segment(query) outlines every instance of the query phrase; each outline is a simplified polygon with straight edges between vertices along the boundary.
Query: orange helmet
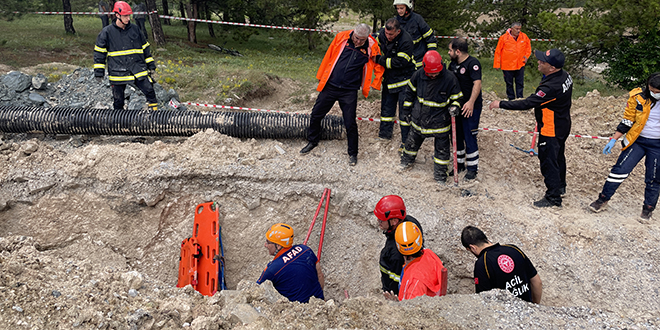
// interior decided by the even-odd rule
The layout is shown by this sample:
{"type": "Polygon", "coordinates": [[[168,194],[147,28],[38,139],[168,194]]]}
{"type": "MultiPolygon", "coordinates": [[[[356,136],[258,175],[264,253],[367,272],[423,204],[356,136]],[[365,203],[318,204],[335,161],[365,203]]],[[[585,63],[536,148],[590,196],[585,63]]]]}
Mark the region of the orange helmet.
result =
{"type": "Polygon", "coordinates": [[[423,58],[424,70],[427,74],[432,73],[438,73],[443,70],[442,59],[441,55],[435,50],[427,51],[423,58]]]}
{"type": "Polygon", "coordinates": [[[122,15],[129,15],[133,13],[133,12],[129,4],[123,1],[117,1],[114,6],[113,12],[122,15]]]}
{"type": "Polygon", "coordinates": [[[286,224],[282,223],[278,223],[273,225],[272,225],[266,234],[266,239],[271,242],[278,245],[288,248],[292,246],[293,240],[294,232],[292,227],[286,224]]]}
{"type": "Polygon", "coordinates": [[[418,252],[422,248],[423,244],[423,238],[421,232],[417,226],[412,222],[403,222],[403,223],[397,227],[395,234],[395,239],[397,247],[399,251],[402,255],[412,255],[418,252]]]}
{"type": "Polygon", "coordinates": [[[387,221],[391,219],[399,219],[403,220],[406,216],[406,208],[404,202],[402,198],[396,195],[389,195],[383,197],[377,204],[373,212],[378,219],[382,221],[387,221]]]}

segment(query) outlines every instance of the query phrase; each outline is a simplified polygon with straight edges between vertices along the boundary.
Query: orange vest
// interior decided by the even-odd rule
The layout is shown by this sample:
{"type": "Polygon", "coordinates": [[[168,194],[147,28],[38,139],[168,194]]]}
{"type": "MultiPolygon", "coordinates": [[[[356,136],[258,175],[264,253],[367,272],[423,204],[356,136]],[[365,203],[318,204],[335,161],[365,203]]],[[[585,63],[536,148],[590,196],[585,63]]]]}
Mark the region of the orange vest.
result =
{"type": "Polygon", "coordinates": [[[520,31],[517,41],[510,33],[510,29],[508,29],[506,33],[500,37],[495,51],[493,68],[500,68],[507,71],[518,70],[525,65],[524,57],[529,58],[531,55],[531,44],[530,40],[526,34],[520,31]]]}
{"type": "MultiPolygon", "coordinates": [[[[351,30],[340,32],[337,34],[326,52],[318,71],[316,77],[320,81],[316,91],[322,91],[325,86],[340,55],[343,51],[347,41],[350,37],[351,30]]],[[[370,35],[368,38],[369,45],[368,50],[369,61],[365,65],[363,73],[362,93],[366,99],[372,86],[375,90],[380,90],[384,68],[380,65],[374,62],[374,57],[380,53],[380,49],[375,39],[370,35]],[[375,71],[375,77],[372,82],[372,76],[375,71]]]]}
{"type": "Polygon", "coordinates": [[[400,285],[398,297],[400,301],[414,298],[420,296],[425,295],[433,297],[445,295],[447,290],[446,269],[441,261],[435,253],[429,249],[424,249],[424,254],[404,266],[400,280],[400,285]]]}

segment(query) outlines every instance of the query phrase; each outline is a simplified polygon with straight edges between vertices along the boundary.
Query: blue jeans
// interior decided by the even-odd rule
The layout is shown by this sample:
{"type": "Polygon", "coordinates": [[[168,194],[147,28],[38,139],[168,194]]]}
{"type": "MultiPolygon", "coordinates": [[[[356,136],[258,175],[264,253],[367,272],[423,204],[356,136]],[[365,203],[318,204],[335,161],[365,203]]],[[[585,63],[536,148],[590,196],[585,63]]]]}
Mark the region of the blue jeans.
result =
{"type": "Polygon", "coordinates": [[[660,179],[657,175],[658,165],[660,158],[660,139],[649,139],[640,136],[626,150],[622,151],[616,163],[612,168],[604,185],[600,198],[608,201],[613,195],[622,182],[626,179],[643,157],[646,157],[645,162],[646,171],[645,176],[645,188],[644,205],[650,206],[654,209],[658,200],[660,189],[660,179]]]}

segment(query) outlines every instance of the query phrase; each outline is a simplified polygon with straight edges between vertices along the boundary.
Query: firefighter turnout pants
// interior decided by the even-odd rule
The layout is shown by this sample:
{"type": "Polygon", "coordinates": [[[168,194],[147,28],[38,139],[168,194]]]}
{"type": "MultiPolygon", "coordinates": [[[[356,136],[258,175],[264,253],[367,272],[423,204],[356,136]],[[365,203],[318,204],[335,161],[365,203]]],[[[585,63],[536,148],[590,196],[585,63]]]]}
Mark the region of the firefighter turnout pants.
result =
{"type": "Polygon", "coordinates": [[[410,131],[410,111],[403,111],[403,104],[405,96],[405,88],[398,92],[390,92],[386,85],[384,83],[382,89],[381,114],[381,119],[379,131],[379,137],[385,139],[392,139],[394,123],[396,117],[397,105],[399,110],[399,119],[401,134],[401,143],[402,145],[406,143],[407,137],[410,131]]]}
{"type": "MultiPolygon", "coordinates": [[[[134,84],[139,88],[146,97],[149,108],[153,108],[157,106],[158,102],[153,86],[150,81],[150,77],[146,79],[138,80],[139,79],[134,80],[134,84]]],[[[126,84],[112,84],[112,90],[114,102],[113,103],[114,110],[123,110],[125,102],[125,92],[126,84]]]]}
{"type": "Polygon", "coordinates": [[[435,138],[434,145],[434,180],[441,182],[445,182],[447,178],[447,172],[450,159],[450,137],[451,127],[447,126],[445,132],[439,133],[424,134],[415,129],[410,130],[403,152],[401,160],[401,164],[411,164],[415,161],[418,151],[425,139],[431,137],[435,138]]]}

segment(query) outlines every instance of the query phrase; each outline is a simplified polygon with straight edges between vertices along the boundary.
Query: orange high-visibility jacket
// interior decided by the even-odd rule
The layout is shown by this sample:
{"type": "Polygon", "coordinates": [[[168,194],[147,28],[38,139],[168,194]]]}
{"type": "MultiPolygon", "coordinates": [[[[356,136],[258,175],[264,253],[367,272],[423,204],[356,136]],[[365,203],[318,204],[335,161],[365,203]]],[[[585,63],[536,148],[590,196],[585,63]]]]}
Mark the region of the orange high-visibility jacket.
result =
{"type": "Polygon", "coordinates": [[[512,36],[509,28],[505,34],[500,37],[495,51],[493,68],[509,71],[518,70],[525,65],[524,57],[529,58],[531,54],[531,44],[530,40],[526,34],[522,32],[520,32],[517,40],[512,36]]]}
{"type": "Polygon", "coordinates": [[[446,290],[446,282],[443,282],[442,277],[443,264],[436,254],[429,249],[424,249],[424,254],[404,266],[400,280],[400,285],[398,297],[400,301],[414,298],[420,296],[426,295],[431,297],[443,295],[446,290]]]}
{"type": "MultiPolygon", "coordinates": [[[[316,91],[322,91],[330,76],[339,57],[343,51],[347,41],[350,37],[352,30],[340,32],[337,34],[326,52],[318,71],[316,77],[320,81],[316,91]]],[[[375,90],[380,90],[384,68],[380,65],[374,62],[374,57],[380,53],[380,49],[375,39],[370,34],[367,41],[369,42],[368,51],[369,61],[364,66],[362,86],[362,93],[366,99],[372,86],[375,90]],[[372,76],[375,71],[375,76],[372,82],[372,76]]]]}

